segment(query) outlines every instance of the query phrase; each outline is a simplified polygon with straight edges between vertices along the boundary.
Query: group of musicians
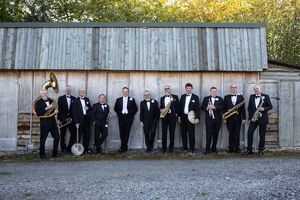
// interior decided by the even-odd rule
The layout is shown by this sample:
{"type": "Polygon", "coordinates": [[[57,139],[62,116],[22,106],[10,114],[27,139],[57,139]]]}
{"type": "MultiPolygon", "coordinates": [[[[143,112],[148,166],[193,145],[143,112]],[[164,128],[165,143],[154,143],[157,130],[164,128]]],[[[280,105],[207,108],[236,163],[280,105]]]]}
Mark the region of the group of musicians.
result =
{"type": "MultiPolygon", "coordinates": [[[[213,153],[217,153],[217,145],[218,137],[222,122],[226,123],[229,133],[229,153],[240,153],[240,133],[241,125],[246,122],[245,101],[243,95],[239,94],[237,86],[234,84],[230,86],[230,90],[231,94],[227,95],[223,98],[217,95],[217,87],[211,87],[209,96],[205,96],[200,107],[199,96],[193,93],[193,86],[190,82],[185,85],[185,94],[181,95],[180,100],[177,95],[173,94],[170,85],[164,86],[165,95],[161,97],[160,104],[155,100],[151,98],[151,94],[148,90],[144,91],[144,100],[140,102],[140,125],[145,135],[146,151],[151,152],[153,148],[159,117],[162,121],[162,152],[173,152],[175,132],[177,121],[181,128],[182,150],[193,153],[195,150],[195,125],[200,119],[200,108],[205,112],[206,138],[206,143],[205,154],[213,153]],[[189,121],[189,112],[194,111],[194,122],[189,121]],[[223,114],[233,110],[237,111],[225,118],[223,114]],[[167,138],[169,134],[169,144],[167,149],[167,138]]],[[[40,128],[41,132],[40,141],[40,159],[45,158],[45,142],[49,131],[54,139],[52,156],[56,158],[59,141],[63,152],[71,152],[71,147],[76,141],[76,130],[79,129],[79,143],[82,139],[85,153],[89,151],[90,131],[90,125],[93,124],[95,136],[94,139],[94,152],[99,154],[102,150],[101,147],[105,140],[108,134],[108,124],[110,116],[110,108],[106,101],[106,97],[103,93],[99,95],[99,102],[91,105],[90,99],[86,97],[85,90],[81,88],[78,91],[78,98],[72,96],[72,88],[68,84],[65,89],[65,95],[59,97],[56,110],[58,123],[62,123],[68,119],[72,119],[71,123],[68,123],[60,128],[60,138],[55,116],[47,118],[40,118],[40,128]],[[70,132],[69,144],[65,143],[67,128],[70,132]]],[[[265,135],[268,122],[268,111],[272,109],[272,105],[268,95],[262,93],[259,84],[253,87],[254,93],[249,97],[248,111],[250,123],[248,130],[248,136],[247,155],[253,154],[252,147],[254,130],[259,126],[259,155],[263,155],[265,144],[265,135]]],[[[114,110],[117,114],[121,144],[118,152],[128,152],[128,141],[132,124],[138,109],[134,98],[129,96],[129,88],[125,86],[122,90],[122,97],[116,99],[114,110]]],[[[48,96],[47,89],[41,89],[41,99],[36,102],[36,111],[38,116],[42,116],[45,112],[53,107],[51,100],[48,96]]]]}

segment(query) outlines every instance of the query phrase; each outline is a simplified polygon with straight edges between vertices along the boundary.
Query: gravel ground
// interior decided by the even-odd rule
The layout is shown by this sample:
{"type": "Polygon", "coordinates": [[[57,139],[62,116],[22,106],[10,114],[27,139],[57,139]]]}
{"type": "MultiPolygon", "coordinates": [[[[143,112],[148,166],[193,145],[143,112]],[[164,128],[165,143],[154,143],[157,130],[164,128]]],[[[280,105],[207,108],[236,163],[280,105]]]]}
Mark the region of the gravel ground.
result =
{"type": "Polygon", "coordinates": [[[52,161],[5,163],[0,163],[0,199],[114,199],[207,199],[285,199],[300,199],[300,157],[277,157],[273,158],[261,157],[252,157],[250,158],[239,158],[187,160],[109,160],[87,161],[58,162],[52,161]]]}

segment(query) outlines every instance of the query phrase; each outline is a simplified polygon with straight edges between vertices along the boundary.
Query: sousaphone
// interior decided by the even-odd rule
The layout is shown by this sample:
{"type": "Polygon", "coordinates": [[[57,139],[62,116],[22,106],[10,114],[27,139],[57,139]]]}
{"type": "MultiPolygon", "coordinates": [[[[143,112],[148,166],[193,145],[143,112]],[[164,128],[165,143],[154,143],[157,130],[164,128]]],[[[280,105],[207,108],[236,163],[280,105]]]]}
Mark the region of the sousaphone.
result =
{"type": "MultiPolygon", "coordinates": [[[[51,72],[50,75],[50,79],[47,81],[42,85],[42,89],[44,89],[48,90],[48,88],[52,88],[55,93],[57,94],[59,92],[59,88],[57,79],[53,72],[51,72]]],[[[41,118],[48,118],[53,116],[57,113],[55,111],[57,108],[57,103],[54,98],[47,97],[52,100],[52,103],[53,107],[47,111],[44,115],[40,116],[37,117],[41,118]]],[[[33,100],[32,109],[33,113],[36,115],[35,105],[38,100],[41,99],[41,96],[40,96],[33,100]]]]}

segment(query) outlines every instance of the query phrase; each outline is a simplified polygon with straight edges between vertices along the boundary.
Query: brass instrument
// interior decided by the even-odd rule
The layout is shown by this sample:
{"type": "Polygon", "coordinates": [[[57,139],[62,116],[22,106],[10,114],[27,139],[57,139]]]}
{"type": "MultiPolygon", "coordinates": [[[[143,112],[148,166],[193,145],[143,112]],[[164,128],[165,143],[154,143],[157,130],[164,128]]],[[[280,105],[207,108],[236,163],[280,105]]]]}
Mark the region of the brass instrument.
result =
{"type": "Polygon", "coordinates": [[[257,108],[251,120],[252,122],[256,122],[258,119],[258,118],[262,117],[262,114],[259,109],[263,107],[262,106],[264,102],[264,96],[261,96],[261,102],[257,108]]]}
{"type": "Polygon", "coordinates": [[[62,128],[62,127],[66,126],[72,122],[72,117],[71,119],[70,117],[58,123],[58,128],[62,128]]]}
{"type": "Polygon", "coordinates": [[[160,113],[160,117],[163,118],[169,113],[171,113],[171,111],[170,107],[173,100],[173,98],[171,94],[170,96],[170,100],[166,106],[164,106],[166,107],[162,109],[160,113]]]}
{"type": "MultiPolygon", "coordinates": [[[[50,75],[50,79],[47,81],[42,85],[42,89],[47,89],[51,87],[54,91],[56,93],[60,92],[59,91],[58,82],[56,76],[51,71],[50,75]]],[[[53,107],[46,111],[46,112],[43,116],[39,116],[39,118],[48,118],[53,116],[57,113],[55,111],[57,108],[57,102],[53,99],[49,97],[48,98],[52,100],[52,103],[53,107]]],[[[32,109],[33,113],[36,115],[37,115],[35,109],[35,105],[37,101],[41,99],[41,96],[40,96],[33,100],[32,109]]]]}
{"type": "Polygon", "coordinates": [[[222,115],[223,120],[225,120],[233,115],[237,114],[236,115],[240,114],[239,113],[238,110],[241,106],[245,104],[245,100],[243,100],[243,101],[236,105],[230,109],[225,113],[222,115]]]}
{"type": "MultiPolygon", "coordinates": [[[[212,109],[210,109],[209,112],[209,116],[213,118],[211,119],[215,119],[214,113],[212,109]]],[[[209,99],[208,105],[213,105],[210,98],[209,99]]]]}

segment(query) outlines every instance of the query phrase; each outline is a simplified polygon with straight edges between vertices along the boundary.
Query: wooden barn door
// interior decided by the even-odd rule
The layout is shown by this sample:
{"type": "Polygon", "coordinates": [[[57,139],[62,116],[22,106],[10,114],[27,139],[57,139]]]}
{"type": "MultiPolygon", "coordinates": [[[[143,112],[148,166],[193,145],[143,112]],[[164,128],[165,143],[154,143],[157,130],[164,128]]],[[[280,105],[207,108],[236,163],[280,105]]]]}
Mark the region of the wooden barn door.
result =
{"type": "Polygon", "coordinates": [[[260,83],[262,87],[262,92],[268,94],[270,97],[271,102],[273,106],[273,109],[268,112],[269,118],[269,124],[267,125],[266,138],[266,144],[265,142],[266,147],[274,148],[279,147],[279,114],[278,116],[279,108],[279,101],[280,101],[278,89],[278,82],[276,81],[269,81],[267,82],[265,81],[260,83]]]}

